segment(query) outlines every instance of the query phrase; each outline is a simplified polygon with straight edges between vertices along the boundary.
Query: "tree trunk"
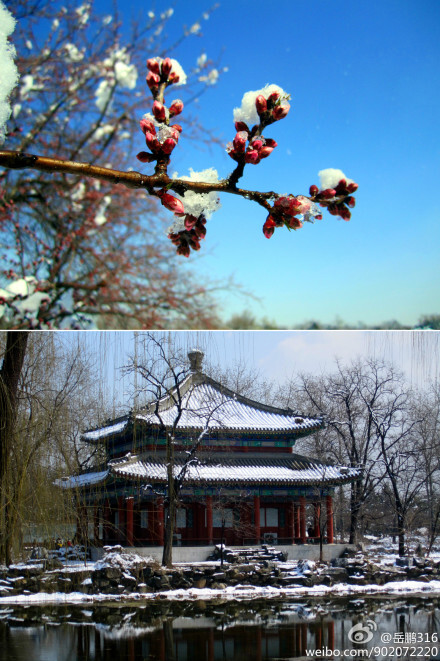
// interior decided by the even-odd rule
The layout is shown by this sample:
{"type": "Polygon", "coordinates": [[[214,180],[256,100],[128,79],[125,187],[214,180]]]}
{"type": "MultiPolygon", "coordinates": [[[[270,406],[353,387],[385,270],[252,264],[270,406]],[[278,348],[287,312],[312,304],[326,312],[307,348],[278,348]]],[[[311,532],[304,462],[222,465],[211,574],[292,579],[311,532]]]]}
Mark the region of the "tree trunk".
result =
{"type": "Polygon", "coordinates": [[[398,547],[399,557],[405,556],[405,526],[404,517],[401,513],[397,513],[397,527],[398,543],[398,547]]]}
{"type": "Polygon", "coordinates": [[[19,378],[22,370],[29,335],[29,331],[7,331],[6,348],[0,373],[0,534],[0,561],[10,565],[11,559],[12,535],[10,509],[14,507],[14,503],[11,503],[8,491],[8,471],[9,457],[13,441],[17,415],[19,378]]]}
{"type": "Polygon", "coordinates": [[[359,486],[352,482],[351,489],[350,516],[350,524],[349,543],[352,544],[356,543],[357,540],[358,524],[360,508],[359,495],[359,486]]]}

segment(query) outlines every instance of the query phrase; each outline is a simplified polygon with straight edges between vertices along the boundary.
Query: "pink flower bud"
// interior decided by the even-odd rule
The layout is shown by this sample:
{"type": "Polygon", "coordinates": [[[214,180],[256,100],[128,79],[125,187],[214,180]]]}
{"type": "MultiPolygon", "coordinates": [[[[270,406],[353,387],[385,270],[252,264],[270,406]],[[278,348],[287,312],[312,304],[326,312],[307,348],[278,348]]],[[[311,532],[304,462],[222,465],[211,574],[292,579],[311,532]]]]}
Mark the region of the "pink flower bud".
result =
{"type": "Polygon", "coordinates": [[[166,117],[166,113],[165,106],[161,103],[155,100],[152,107],[152,111],[155,118],[158,122],[162,122],[164,121],[166,117]]]}
{"type": "Polygon", "coordinates": [[[182,133],[182,126],[178,124],[175,124],[171,125],[171,128],[175,130],[180,133],[182,133]]]}
{"type": "MultiPolygon", "coordinates": [[[[199,239],[203,239],[206,235],[206,228],[203,223],[203,221],[198,220],[196,226],[195,224],[194,230],[199,238],[199,239]]],[[[204,222],[206,223],[206,219],[204,222]]]]}
{"type": "Polygon", "coordinates": [[[180,78],[175,72],[171,72],[168,77],[168,82],[171,84],[175,83],[175,84],[179,82],[180,78]]]}
{"type": "Polygon", "coordinates": [[[161,68],[162,75],[166,77],[168,77],[171,71],[172,67],[172,63],[170,58],[167,58],[162,61],[161,68]]]}
{"type": "Polygon", "coordinates": [[[267,111],[267,102],[266,98],[262,95],[259,95],[256,97],[255,104],[258,115],[260,115],[267,111]]]}
{"type": "Polygon", "coordinates": [[[291,228],[296,230],[303,227],[303,223],[297,218],[296,217],[292,217],[289,221],[288,223],[291,228]]]}
{"type": "Polygon", "coordinates": [[[259,152],[260,159],[266,158],[267,157],[272,153],[273,149],[272,147],[264,146],[259,152]]]}
{"type": "Polygon", "coordinates": [[[186,245],[179,245],[179,247],[177,249],[177,254],[187,257],[191,256],[190,255],[190,248],[188,244],[184,244],[186,245]]]}
{"type": "Polygon", "coordinates": [[[240,133],[237,133],[233,141],[233,146],[236,151],[241,153],[245,151],[246,144],[247,140],[247,133],[243,132],[238,132],[240,133]]]}
{"type": "Polygon", "coordinates": [[[147,66],[150,71],[156,74],[160,74],[160,67],[159,62],[155,59],[152,58],[147,60],[147,66]]]}
{"type": "Polygon", "coordinates": [[[351,217],[351,213],[349,209],[343,204],[339,205],[338,206],[338,214],[343,220],[348,221],[349,221],[351,217]]]}
{"type": "Polygon", "coordinates": [[[160,193],[161,204],[171,211],[177,214],[184,214],[184,207],[182,201],[178,199],[167,193],[160,193]]]}
{"type": "Polygon", "coordinates": [[[258,152],[255,150],[250,150],[246,152],[245,157],[245,161],[246,163],[257,164],[260,160],[258,152]]]}
{"type": "Polygon", "coordinates": [[[336,190],[334,189],[326,189],[320,192],[320,197],[322,197],[324,199],[330,199],[336,196],[336,190]]]}
{"type": "Polygon", "coordinates": [[[139,161],[144,163],[151,162],[156,159],[154,155],[147,152],[141,151],[136,156],[139,161]]]}
{"type": "Polygon", "coordinates": [[[311,185],[309,189],[309,192],[310,196],[316,196],[319,191],[318,187],[315,185],[311,185]]]}
{"type": "Polygon", "coordinates": [[[263,226],[263,232],[266,238],[271,238],[274,232],[276,225],[276,223],[271,215],[269,215],[266,220],[263,226]]]}
{"type": "Polygon", "coordinates": [[[284,98],[279,105],[275,106],[272,112],[272,114],[273,118],[277,121],[285,117],[288,113],[290,109],[290,105],[284,98]]]}
{"type": "Polygon", "coordinates": [[[150,150],[157,153],[160,149],[160,144],[155,135],[147,131],[145,135],[146,143],[150,150]]]}
{"type": "Polygon", "coordinates": [[[267,137],[265,144],[266,147],[269,147],[273,149],[277,147],[277,143],[275,140],[268,138],[267,137]]]}
{"type": "Polygon", "coordinates": [[[146,77],[146,82],[149,88],[153,89],[158,87],[160,81],[160,77],[156,74],[150,71],[146,77]]]}
{"type": "Polygon", "coordinates": [[[247,124],[241,121],[237,121],[236,123],[235,121],[235,128],[237,132],[239,132],[244,131],[248,133],[250,132],[248,127],[247,124]]]}
{"type": "Polygon", "coordinates": [[[147,132],[151,132],[154,136],[156,132],[155,127],[152,121],[145,119],[141,119],[140,122],[140,127],[144,134],[147,132]]]}
{"type": "Polygon", "coordinates": [[[186,214],[184,222],[186,230],[190,231],[195,225],[197,221],[197,219],[194,215],[186,214]]]}
{"type": "Polygon", "coordinates": [[[170,117],[173,117],[181,113],[183,109],[184,105],[182,101],[179,99],[173,101],[169,109],[169,110],[170,117]]]}
{"type": "Polygon", "coordinates": [[[167,138],[161,145],[161,151],[166,154],[168,155],[172,152],[176,145],[176,141],[171,138],[167,138]]]}
{"type": "Polygon", "coordinates": [[[345,203],[349,206],[347,207],[353,208],[355,207],[356,201],[354,197],[350,196],[345,199],[345,203]]]}
{"type": "Polygon", "coordinates": [[[268,97],[267,101],[268,105],[274,106],[272,105],[279,99],[280,95],[278,92],[274,92],[268,97]]]}
{"type": "Polygon", "coordinates": [[[349,193],[354,193],[358,188],[359,187],[357,183],[353,182],[351,182],[347,187],[349,193]]]}
{"type": "Polygon", "coordinates": [[[263,140],[262,142],[261,138],[254,138],[252,141],[251,145],[253,149],[257,150],[259,152],[263,146],[263,140]]]}

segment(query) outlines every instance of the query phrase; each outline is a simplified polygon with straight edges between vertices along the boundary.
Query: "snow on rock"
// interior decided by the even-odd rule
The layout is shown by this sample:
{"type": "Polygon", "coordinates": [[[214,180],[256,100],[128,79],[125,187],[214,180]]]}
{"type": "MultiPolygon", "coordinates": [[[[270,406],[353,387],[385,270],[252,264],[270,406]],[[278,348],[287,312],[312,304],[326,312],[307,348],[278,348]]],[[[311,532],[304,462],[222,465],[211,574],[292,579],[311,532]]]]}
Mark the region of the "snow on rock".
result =
{"type": "Polygon", "coordinates": [[[146,566],[153,561],[152,558],[141,556],[133,552],[128,552],[123,550],[122,546],[116,545],[114,546],[104,546],[104,557],[95,563],[95,569],[97,570],[110,567],[119,569],[125,572],[128,572],[142,568],[146,566]]]}
{"type": "Polygon", "coordinates": [[[332,189],[336,188],[340,180],[346,180],[347,184],[349,183],[353,183],[353,180],[349,179],[340,169],[329,168],[322,170],[317,174],[320,178],[320,186],[321,190],[332,189]]]}
{"type": "Polygon", "coordinates": [[[254,91],[249,91],[244,94],[240,108],[235,108],[233,112],[234,122],[240,121],[245,123],[249,126],[259,123],[259,118],[255,104],[257,96],[262,95],[267,99],[273,92],[278,92],[282,98],[287,99],[291,97],[282,88],[274,84],[270,84],[261,89],[254,91]]]}
{"type": "Polygon", "coordinates": [[[9,95],[18,82],[18,71],[14,61],[15,54],[16,54],[14,46],[8,41],[8,37],[14,30],[16,22],[12,15],[6,8],[2,1],[0,0],[0,144],[4,143],[5,135],[5,125],[11,114],[11,107],[9,103],[9,95]]]}

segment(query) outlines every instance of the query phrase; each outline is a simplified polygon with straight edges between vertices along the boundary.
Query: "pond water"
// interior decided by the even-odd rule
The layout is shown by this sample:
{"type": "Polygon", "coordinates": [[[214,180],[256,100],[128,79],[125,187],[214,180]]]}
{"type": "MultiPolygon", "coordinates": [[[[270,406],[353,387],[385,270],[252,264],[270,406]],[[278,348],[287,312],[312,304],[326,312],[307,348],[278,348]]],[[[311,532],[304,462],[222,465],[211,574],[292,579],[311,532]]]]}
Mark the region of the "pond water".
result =
{"type": "Polygon", "coordinates": [[[440,659],[440,645],[437,641],[440,630],[440,598],[412,599],[386,600],[369,599],[307,600],[300,602],[263,601],[241,602],[188,602],[168,603],[160,601],[131,604],[112,603],[95,606],[40,606],[0,608],[0,661],[254,661],[317,658],[372,658],[440,659]]]}

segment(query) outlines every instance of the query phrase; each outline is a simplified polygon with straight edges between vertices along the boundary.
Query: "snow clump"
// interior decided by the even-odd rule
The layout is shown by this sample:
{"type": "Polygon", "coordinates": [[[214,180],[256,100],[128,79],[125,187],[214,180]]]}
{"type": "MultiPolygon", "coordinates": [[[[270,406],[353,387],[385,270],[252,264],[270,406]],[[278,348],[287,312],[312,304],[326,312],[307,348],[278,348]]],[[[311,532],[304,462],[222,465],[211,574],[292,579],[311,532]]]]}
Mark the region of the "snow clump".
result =
{"type": "Polygon", "coordinates": [[[249,91],[244,94],[240,108],[235,108],[233,114],[234,122],[240,121],[246,123],[249,127],[260,122],[256,107],[256,98],[261,95],[266,99],[275,92],[279,94],[281,98],[289,99],[290,95],[285,92],[282,88],[274,84],[270,84],[261,89],[254,91],[249,91]]]}
{"type": "Polygon", "coordinates": [[[119,569],[123,571],[130,571],[142,568],[153,561],[151,557],[144,557],[132,552],[124,552],[122,546],[116,545],[114,546],[104,546],[104,557],[95,564],[95,569],[102,569],[107,567],[111,567],[119,569]]]}
{"type": "Polygon", "coordinates": [[[317,174],[320,178],[320,189],[323,190],[331,189],[335,189],[341,180],[345,180],[347,184],[354,183],[353,180],[349,179],[340,169],[329,168],[322,170],[317,174]]]}
{"type": "MultiPolygon", "coordinates": [[[[185,214],[190,214],[197,218],[203,214],[208,220],[214,212],[220,208],[220,204],[217,191],[206,193],[198,193],[187,190],[182,197],[176,193],[172,193],[184,203],[185,214]]],[[[190,168],[190,175],[186,176],[178,177],[177,173],[174,173],[172,178],[184,181],[196,181],[210,183],[219,183],[218,173],[216,169],[212,168],[197,172],[190,168]]],[[[176,218],[175,222],[166,232],[178,233],[185,230],[185,225],[184,218],[176,218]]]]}
{"type": "Polygon", "coordinates": [[[5,135],[5,125],[11,114],[11,109],[8,98],[12,90],[16,86],[18,79],[18,71],[14,59],[16,52],[14,46],[8,42],[8,37],[14,30],[16,22],[1,0],[0,1],[0,144],[4,143],[5,135]]]}

